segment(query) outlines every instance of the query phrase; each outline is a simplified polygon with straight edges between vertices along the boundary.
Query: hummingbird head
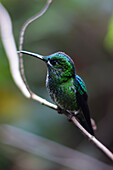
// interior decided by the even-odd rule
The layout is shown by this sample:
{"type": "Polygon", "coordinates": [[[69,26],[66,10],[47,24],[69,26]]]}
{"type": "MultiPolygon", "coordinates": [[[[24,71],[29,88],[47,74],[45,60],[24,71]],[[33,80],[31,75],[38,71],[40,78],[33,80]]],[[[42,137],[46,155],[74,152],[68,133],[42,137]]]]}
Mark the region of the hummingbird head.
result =
{"type": "Polygon", "coordinates": [[[45,57],[48,69],[49,74],[52,75],[56,75],[58,79],[59,78],[61,77],[61,78],[66,80],[66,79],[74,77],[75,79],[75,69],[74,64],[71,58],[66,54],[62,52],[59,52],[55,53],[45,57]]]}
{"type": "Polygon", "coordinates": [[[62,81],[66,81],[70,78],[75,78],[75,70],[74,63],[70,57],[66,54],[63,52],[57,52],[48,56],[45,56],[45,57],[41,55],[30,52],[24,51],[20,51],[20,53],[31,55],[42,60],[43,61],[47,64],[48,72],[50,79],[51,77],[55,78],[56,76],[56,79],[62,81]]]}

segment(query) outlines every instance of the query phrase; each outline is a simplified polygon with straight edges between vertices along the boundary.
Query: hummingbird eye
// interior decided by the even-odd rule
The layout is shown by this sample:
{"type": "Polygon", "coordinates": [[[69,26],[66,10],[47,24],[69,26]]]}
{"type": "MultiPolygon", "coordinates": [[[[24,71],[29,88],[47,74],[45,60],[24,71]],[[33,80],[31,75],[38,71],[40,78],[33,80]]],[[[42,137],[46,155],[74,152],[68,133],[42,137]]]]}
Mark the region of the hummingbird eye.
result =
{"type": "Polygon", "coordinates": [[[57,61],[55,60],[50,60],[50,62],[54,67],[57,63],[57,61]]]}

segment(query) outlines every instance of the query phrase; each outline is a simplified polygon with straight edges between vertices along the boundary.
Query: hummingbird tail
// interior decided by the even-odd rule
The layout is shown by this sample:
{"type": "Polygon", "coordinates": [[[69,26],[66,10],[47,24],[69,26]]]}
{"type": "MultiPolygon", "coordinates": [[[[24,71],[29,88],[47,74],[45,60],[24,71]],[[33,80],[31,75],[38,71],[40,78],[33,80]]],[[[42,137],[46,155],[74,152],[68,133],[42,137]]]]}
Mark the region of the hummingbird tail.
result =
{"type": "Polygon", "coordinates": [[[90,123],[90,126],[84,117],[84,115],[81,116],[81,112],[80,114],[77,114],[76,117],[81,125],[92,135],[94,136],[94,132],[92,127],[90,123]]]}

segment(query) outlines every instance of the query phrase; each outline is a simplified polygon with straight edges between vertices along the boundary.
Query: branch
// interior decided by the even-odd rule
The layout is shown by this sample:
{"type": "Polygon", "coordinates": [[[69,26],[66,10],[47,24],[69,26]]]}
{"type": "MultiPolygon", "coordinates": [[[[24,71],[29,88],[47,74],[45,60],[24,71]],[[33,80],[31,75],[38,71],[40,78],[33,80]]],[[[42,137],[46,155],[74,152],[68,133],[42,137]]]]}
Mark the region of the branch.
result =
{"type": "MultiPolygon", "coordinates": [[[[30,96],[32,99],[37,101],[44,105],[45,105],[53,109],[57,110],[57,106],[40,97],[33,93],[29,87],[26,80],[24,72],[23,60],[23,56],[22,58],[23,54],[21,52],[19,55],[20,69],[21,75],[24,82],[28,91],[29,91],[30,96]]],[[[20,33],[19,49],[19,51],[21,51],[23,47],[24,35],[25,32],[27,27],[28,27],[31,22],[32,24],[32,22],[40,17],[46,12],[52,1],[53,0],[47,0],[47,2],[44,8],[37,14],[26,21],[23,26],[20,33]]]]}
{"type": "MultiPolygon", "coordinates": [[[[24,36],[25,31],[26,29],[29,25],[31,23],[35,20],[42,16],[47,10],[50,5],[52,1],[53,0],[47,0],[47,2],[44,8],[38,13],[34,16],[27,20],[24,24],[21,30],[20,35],[19,47],[19,51],[21,51],[23,46],[24,36]]],[[[20,66],[21,74],[22,78],[26,86],[26,87],[31,95],[33,99],[33,95],[34,96],[32,91],[30,89],[27,83],[26,79],[24,75],[24,71],[23,60],[23,56],[22,58],[23,54],[21,53],[20,52],[19,57],[20,66]]],[[[39,101],[43,99],[39,98],[38,98],[35,96],[38,101],[41,102],[39,101]]]]}
{"type": "MultiPolygon", "coordinates": [[[[30,88],[29,91],[26,86],[28,86],[26,81],[26,84],[24,80],[25,78],[23,70],[22,72],[23,68],[23,61],[24,60],[20,61],[21,65],[21,72],[20,74],[19,65],[19,56],[17,54],[17,49],[16,47],[14,38],[12,30],[12,26],[11,19],[7,11],[0,2],[0,33],[4,47],[5,50],[7,55],[10,67],[11,74],[14,81],[24,95],[28,98],[30,98],[30,97],[34,100],[35,100],[51,108],[56,109],[57,109],[57,106],[36,95],[33,92],[32,94],[32,98],[31,96],[31,92],[30,88]],[[23,76],[21,76],[22,75],[23,73],[23,76]],[[23,77],[23,79],[21,78],[23,77]]],[[[26,26],[23,26],[24,30],[24,32],[22,28],[22,31],[21,36],[25,35],[24,34],[26,26]]],[[[19,48],[21,49],[22,47],[22,40],[23,38],[21,37],[21,44],[19,48]]],[[[46,1],[48,2],[47,5],[47,7],[49,2],[49,5],[51,1],[46,1]]],[[[28,22],[30,23],[29,19],[28,22]]],[[[29,24],[24,24],[27,25],[29,24]]],[[[33,21],[33,18],[32,19],[33,21]]]]}
{"type": "Polygon", "coordinates": [[[19,69],[19,58],[17,54],[17,50],[16,47],[15,42],[12,31],[12,25],[10,17],[7,11],[2,5],[0,2],[0,33],[4,47],[5,50],[9,61],[11,73],[14,80],[16,84],[25,96],[29,98],[30,96],[29,92],[26,87],[26,86],[23,81],[21,77],[21,75],[19,69]]]}
{"type": "Polygon", "coordinates": [[[41,11],[37,14],[26,21],[23,26],[20,34],[20,38],[19,47],[19,51],[23,50],[22,49],[24,38],[24,34],[26,29],[31,22],[32,24],[32,22],[40,17],[46,12],[52,1],[53,0],[47,0],[47,2],[45,6],[42,10],[43,11],[41,11]]]}
{"type": "Polygon", "coordinates": [[[76,169],[85,170],[104,170],[104,169],[108,170],[112,170],[112,168],[111,166],[104,163],[84,154],[67,147],[49,140],[34,134],[18,128],[3,124],[5,125],[0,125],[0,141],[2,144],[6,144],[8,145],[24,151],[34,155],[39,156],[53,162],[66,167],[66,168],[71,169],[69,168],[75,169],[76,166],[76,169]],[[83,160],[82,162],[81,164],[81,160],[83,160]]]}
{"type": "Polygon", "coordinates": [[[88,137],[90,141],[91,141],[102,151],[113,161],[113,153],[106,147],[98,140],[93,136],[86,131],[76,119],[75,117],[72,117],[72,120],[75,125],[80,129],[82,133],[88,137]]]}
{"type": "MultiPolygon", "coordinates": [[[[14,39],[13,35],[12,30],[11,20],[7,12],[4,7],[0,4],[0,27],[1,35],[5,50],[9,61],[11,72],[11,73],[16,84],[20,89],[26,97],[30,98],[31,97],[32,99],[37,101],[46,106],[51,108],[55,110],[57,110],[57,106],[49,102],[33,93],[29,88],[29,87],[27,84],[26,79],[24,73],[23,60],[21,55],[20,60],[21,69],[19,72],[19,61],[17,53],[14,39]],[[21,75],[20,73],[21,70],[21,75]],[[22,78],[21,76],[22,74],[22,78]]],[[[74,116],[71,119],[76,126],[81,130],[84,135],[85,135],[100,149],[113,161],[113,153],[109,150],[100,142],[93,136],[88,133],[80,124],[74,116]]],[[[48,8],[50,4],[51,1],[48,0],[46,5],[42,11],[34,17],[32,19],[28,20],[28,24],[26,23],[24,27],[23,26],[24,30],[21,34],[24,38],[24,33],[27,25],[44,14],[48,8]]],[[[23,38],[21,37],[21,41],[20,49],[22,49],[23,38]]],[[[65,113],[66,115],[67,117],[67,113],[65,113]]]]}

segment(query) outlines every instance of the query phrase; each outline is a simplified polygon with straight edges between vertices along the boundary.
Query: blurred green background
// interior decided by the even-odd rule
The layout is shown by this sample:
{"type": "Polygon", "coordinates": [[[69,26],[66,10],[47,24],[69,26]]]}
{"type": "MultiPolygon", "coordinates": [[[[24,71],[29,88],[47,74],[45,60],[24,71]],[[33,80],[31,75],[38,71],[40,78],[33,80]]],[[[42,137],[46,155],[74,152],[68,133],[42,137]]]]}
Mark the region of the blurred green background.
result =
{"type": "MultiPolygon", "coordinates": [[[[42,17],[30,24],[25,33],[24,50],[35,52],[43,55],[47,55],[59,51],[63,51],[69,55],[74,60],[77,74],[81,76],[85,82],[87,87],[89,98],[89,105],[91,112],[91,117],[93,117],[98,127],[95,133],[98,138],[108,147],[113,151],[113,1],[111,0],[54,0],[47,12],[42,17]]],[[[0,38],[0,124],[8,124],[12,125],[62,144],[71,148],[82,152],[96,158],[109,164],[111,164],[108,158],[84,137],[76,127],[72,123],[68,122],[66,117],[62,115],[59,115],[54,111],[34,101],[26,99],[22,94],[13,81],[10,73],[8,61],[0,38]]],[[[43,8],[46,2],[45,0],[11,0],[7,1],[1,0],[2,3],[8,11],[12,19],[14,34],[17,46],[18,48],[19,37],[21,28],[25,21],[43,8]]],[[[27,161],[31,161],[32,166],[26,167],[26,164],[22,167],[14,157],[14,155],[22,155],[24,151],[16,150],[2,144],[0,146],[0,170],[12,170],[16,169],[20,170],[27,169],[37,170],[36,159],[40,165],[40,169],[65,169],[64,167],[57,164],[46,161],[29,154],[24,155],[27,161]]],[[[51,101],[45,86],[46,70],[46,66],[40,61],[28,56],[24,56],[25,71],[29,86],[36,93],[47,100],[51,101]]]]}

